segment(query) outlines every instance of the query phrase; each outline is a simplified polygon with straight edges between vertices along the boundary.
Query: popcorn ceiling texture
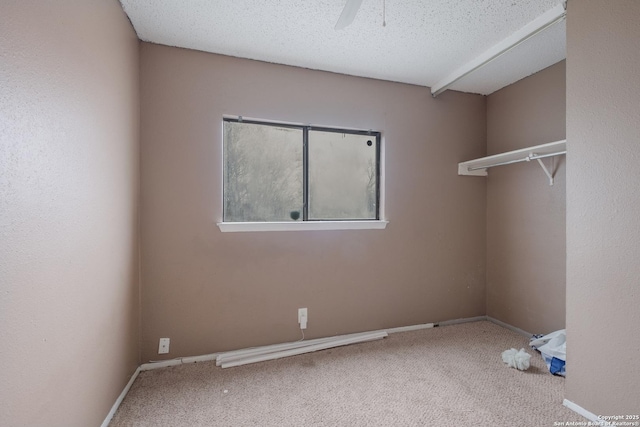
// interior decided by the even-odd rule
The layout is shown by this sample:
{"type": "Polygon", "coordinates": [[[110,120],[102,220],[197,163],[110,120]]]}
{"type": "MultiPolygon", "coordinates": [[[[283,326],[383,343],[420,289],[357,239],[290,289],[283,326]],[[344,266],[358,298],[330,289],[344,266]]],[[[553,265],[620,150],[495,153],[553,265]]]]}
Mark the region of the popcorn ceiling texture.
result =
{"type": "MultiPolygon", "coordinates": [[[[430,86],[556,5],[560,0],[494,0],[490,1],[446,0],[410,0],[386,2],[386,24],[383,28],[383,0],[365,0],[353,23],[344,30],[336,31],[334,26],[345,4],[344,0],[326,0],[310,1],[282,0],[213,2],[208,0],[194,0],[187,3],[176,0],[121,0],[124,9],[130,18],[141,40],[155,43],[331,72],[430,86]]],[[[488,94],[564,59],[565,55],[565,28],[563,22],[513,50],[484,72],[467,77],[451,88],[468,92],[488,94]]]]}

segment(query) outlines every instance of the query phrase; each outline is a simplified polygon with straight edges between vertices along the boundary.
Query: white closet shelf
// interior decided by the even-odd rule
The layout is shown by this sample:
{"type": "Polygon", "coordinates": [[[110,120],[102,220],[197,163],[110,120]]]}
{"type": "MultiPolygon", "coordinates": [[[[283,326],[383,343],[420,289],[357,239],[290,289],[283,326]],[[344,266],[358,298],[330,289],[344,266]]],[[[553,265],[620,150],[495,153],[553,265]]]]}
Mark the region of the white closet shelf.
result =
{"type": "Polygon", "coordinates": [[[549,179],[552,186],[553,182],[553,176],[545,166],[541,159],[566,154],[566,139],[554,142],[548,143],[516,150],[494,155],[459,163],[458,166],[458,175],[483,176],[488,176],[487,169],[492,167],[506,165],[526,161],[537,160],[540,165],[549,179]]]}

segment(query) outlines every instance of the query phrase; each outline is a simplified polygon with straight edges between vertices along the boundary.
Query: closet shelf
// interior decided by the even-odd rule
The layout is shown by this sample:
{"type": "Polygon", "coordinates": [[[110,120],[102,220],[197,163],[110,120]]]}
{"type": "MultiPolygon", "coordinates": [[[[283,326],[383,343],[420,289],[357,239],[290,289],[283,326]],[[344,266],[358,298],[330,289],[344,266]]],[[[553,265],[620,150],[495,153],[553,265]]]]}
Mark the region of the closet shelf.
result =
{"type": "Polygon", "coordinates": [[[537,160],[550,181],[550,185],[553,185],[553,174],[555,171],[550,172],[544,164],[541,159],[566,154],[566,139],[554,142],[548,143],[503,153],[458,163],[458,175],[483,176],[488,176],[487,169],[492,167],[506,165],[526,161],[537,160]]]}

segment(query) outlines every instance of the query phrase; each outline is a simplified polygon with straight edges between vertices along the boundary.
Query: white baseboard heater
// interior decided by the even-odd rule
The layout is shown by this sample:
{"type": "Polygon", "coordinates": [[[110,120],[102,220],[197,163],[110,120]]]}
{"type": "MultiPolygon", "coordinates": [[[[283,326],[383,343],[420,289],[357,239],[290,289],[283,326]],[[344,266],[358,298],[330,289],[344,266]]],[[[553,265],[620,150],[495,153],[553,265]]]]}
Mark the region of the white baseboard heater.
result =
{"type": "Polygon", "coordinates": [[[238,366],[302,354],[337,347],[352,344],[382,339],[388,336],[386,331],[358,333],[318,339],[251,348],[220,353],[216,356],[216,365],[225,368],[238,366]]]}

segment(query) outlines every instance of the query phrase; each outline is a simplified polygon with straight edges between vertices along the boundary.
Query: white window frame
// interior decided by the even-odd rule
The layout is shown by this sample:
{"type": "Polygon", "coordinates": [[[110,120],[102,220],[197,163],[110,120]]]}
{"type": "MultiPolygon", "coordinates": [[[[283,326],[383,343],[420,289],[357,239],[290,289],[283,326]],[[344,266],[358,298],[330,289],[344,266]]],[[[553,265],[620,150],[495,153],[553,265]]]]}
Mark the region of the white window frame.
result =
{"type": "MultiPolygon", "coordinates": [[[[337,220],[333,221],[323,220],[317,220],[270,222],[230,222],[218,221],[217,225],[221,232],[253,232],[276,231],[311,231],[334,230],[378,230],[385,229],[389,221],[385,219],[384,214],[384,146],[382,132],[364,131],[356,129],[332,128],[254,119],[247,119],[240,116],[224,116],[222,121],[236,121],[260,124],[305,127],[316,130],[343,131],[353,133],[357,132],[361,133],[365,132],[379,135],[378,168],[378,219],[364,220],[337,220]]],[[[222,193],[224,199],[224,184],[223,184],[222,193]]],[[[224,162],[224,152],[221,157],[224,162]]],[[[221,135],[222,142],[225,136],[221,135]]]]}

